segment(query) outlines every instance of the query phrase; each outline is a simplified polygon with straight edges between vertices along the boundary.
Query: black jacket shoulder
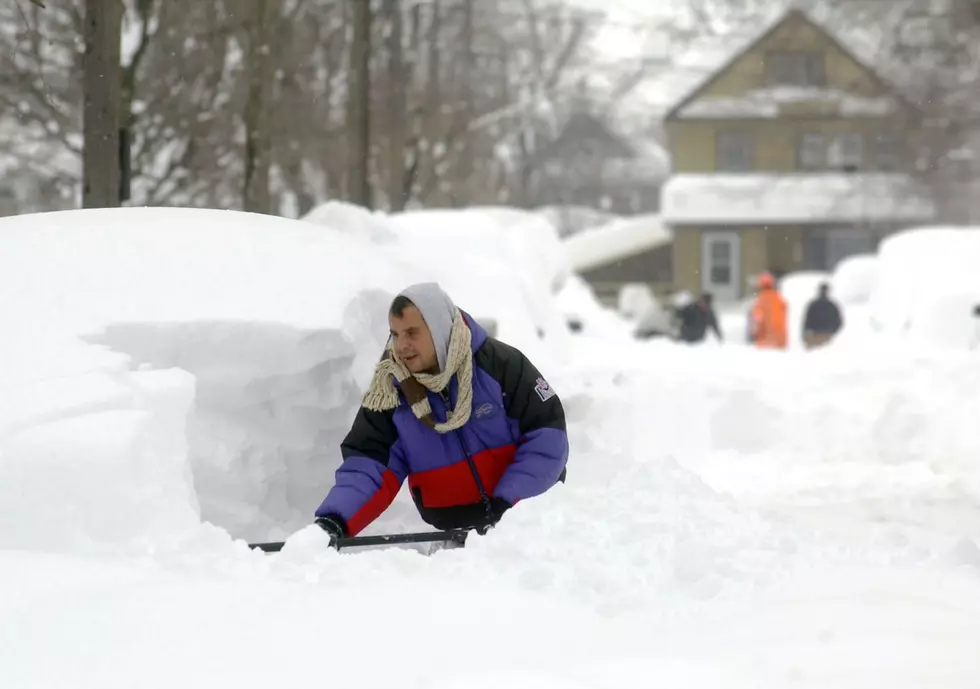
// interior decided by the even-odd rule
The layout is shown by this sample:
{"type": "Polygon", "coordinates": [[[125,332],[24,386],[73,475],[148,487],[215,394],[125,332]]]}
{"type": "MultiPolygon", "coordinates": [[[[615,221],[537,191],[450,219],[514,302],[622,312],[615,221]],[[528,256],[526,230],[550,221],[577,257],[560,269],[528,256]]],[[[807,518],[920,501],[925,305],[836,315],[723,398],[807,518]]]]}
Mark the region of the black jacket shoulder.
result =
{"type": "Polygon", "coordinates": [[[518,420],[521,433],[541,428],[554,428],[564,431],[566,427],[564,410],[559,396],[530,360],[519,349],[489,336],[474,354],[474,363],[500,384],[505,412],[510,417],[518,420]]]}

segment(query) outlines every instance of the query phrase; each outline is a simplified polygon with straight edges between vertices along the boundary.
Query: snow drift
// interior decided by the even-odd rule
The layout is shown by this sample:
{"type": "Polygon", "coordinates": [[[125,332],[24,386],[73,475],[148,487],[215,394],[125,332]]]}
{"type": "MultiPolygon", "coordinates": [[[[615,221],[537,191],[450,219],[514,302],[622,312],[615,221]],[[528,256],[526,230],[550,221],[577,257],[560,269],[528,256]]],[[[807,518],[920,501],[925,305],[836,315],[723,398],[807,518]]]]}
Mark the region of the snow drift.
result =
{"type": "Polygon", "coordinates": [[[900,338],[910,344],[960,349],[977,345],[977,320],[972,315],[973,308],[980,302],[980,231],[974,228],[929,227],[897,233],[883,240],[879,248],[876,281],[868,303],[870,320],[879,333],[890,338],[900,338]]]}
{"type": "Polygon", "coordinates": [[[387,220],[399,237],[399,243],[391,251],[411,262],[425,279],[438,280],[457,301],[477,318],[488,317],[497,323],[498,336],[525,351],[530,357],[563,356],[569,332],[557,306],[556,296],[567,280],[569,270],[556,231],[542,217],[509,208],[469,209],[458,210],[443,209],[405,212],[390,215],[387,220]]]}
{"type": "Polygon", "coordinates": [[[0,534],[0,642],[3,687],[195,688],[293,686],[316,678],[366,689],[403,684],[444,689],[493,686],[613,689],[646,677],[666,688],[826,687],[974,689],[980,668],[980,586],[978,437],[969,430],[980,402],[980,372],[971,353],[909,353],[895,349],[762,352],[743,347],[692,348],[586,335],[569,338],[575,376],[554,376],[566,408],[571,450],[569,480],[541,499],[522,501],[488,537],[472,537],[466,548],[423,557],[409,550],[332,553],[304,507],[322,496],[316,465],[274,476],[300,455],[294,448],[330,446],[330,417],[340,426],[358,369],[358,341],[379,345],[389,286],[347,276],[370,262],[400,286],[399,265],[384,263],[370,243],[311,225],[242,214],[167,210],[92,211],[0,222],[0,534]],[[266,557],[199,523],[199,513],[219,514],[241,532],[291,507],[304,514],[281,554],[266,557]],[[378,644],[351,644],[340,663],[325,664],[325,638],[369,638],[381,619],[390,640],[380,664],[378,644]],[[482,658],[506,658],[475,675],[474,638],[482,658]],[[434,638],[443,655],[431,661],[434,638]]]}
{"type": "Polygon", "coordinates": [[[418,278],[411,265],[384,254],[350,227],[328,232],[307,222],[216,210],[126,208],[29,215],[0,219],[0,325],[4,333],[5,371],[0,409],[0,502],[4,503],[0,543],[52,538],[54,520],[70,522],[62,529],[100,541],[152,535],[154,523],[192,524],[201,518],[224,527],[237,536],[276,538],[306,523],[332,482],[339,455],[336,448],[346,432],[387,335],[386,309],[396,291],[418,278]],[[80,474],[103,476],[104,481],[77,481],[80,474]]]}

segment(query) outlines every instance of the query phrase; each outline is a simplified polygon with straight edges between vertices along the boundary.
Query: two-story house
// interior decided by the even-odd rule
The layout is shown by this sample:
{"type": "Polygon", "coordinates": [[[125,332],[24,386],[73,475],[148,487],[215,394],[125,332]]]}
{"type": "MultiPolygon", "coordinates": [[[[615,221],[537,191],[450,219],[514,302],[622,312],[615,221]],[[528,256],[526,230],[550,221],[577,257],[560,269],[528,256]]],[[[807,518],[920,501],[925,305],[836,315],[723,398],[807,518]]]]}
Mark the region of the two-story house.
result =
{"type": "Polygon", "coordinates": [[[801,10],[791,9],[767,25],[667,112],[664,119],[674,172],[662,189],[661,213],[673,233],[674,288],[695,292],[710,291],[721,301],[737,301],[751,291],[754,277],[766,269],[778,274],[799,270],[830,270],[845,256],[873,251],[883,235],[932,220],[934,207],[912,172],[914,144],[907,128],[909,103],[869,65],[862,62],[826,29],[801,10]]]}

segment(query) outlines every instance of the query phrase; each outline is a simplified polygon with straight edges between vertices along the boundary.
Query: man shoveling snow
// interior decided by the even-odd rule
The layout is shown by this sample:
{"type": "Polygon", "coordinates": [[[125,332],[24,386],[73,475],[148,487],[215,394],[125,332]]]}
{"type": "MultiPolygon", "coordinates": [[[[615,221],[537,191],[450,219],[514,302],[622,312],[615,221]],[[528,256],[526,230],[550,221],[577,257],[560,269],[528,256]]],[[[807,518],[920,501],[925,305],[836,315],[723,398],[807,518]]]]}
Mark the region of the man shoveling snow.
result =
{"type": "Polygon", "coordinates": [[[389,508],[405,479],[423,521],[441,530],[476,528],[485,533],[517,502],[544,493],[564,478],[569,449],[562,401],[530,361],[519,350],[493,338],[467,314],[458,308],[436,283],[422,283],[403,290],[389,308],[390,339],[349,432],[341,445],[343,462],[337,471],[335,484],[315,514],[317,523],[330,535],[332,543],[360,532],[389,508]]]}

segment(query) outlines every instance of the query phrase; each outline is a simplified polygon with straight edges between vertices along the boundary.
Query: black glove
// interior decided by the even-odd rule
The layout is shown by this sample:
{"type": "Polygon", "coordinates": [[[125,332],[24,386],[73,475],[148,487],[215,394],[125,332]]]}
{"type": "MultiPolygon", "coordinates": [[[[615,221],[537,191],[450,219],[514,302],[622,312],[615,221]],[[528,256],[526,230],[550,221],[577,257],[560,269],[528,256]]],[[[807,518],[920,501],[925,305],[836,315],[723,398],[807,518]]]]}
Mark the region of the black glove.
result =
{"type": "Polygon", "coordinates": [[[339,539],[344,538],[346,534],[346,527],[342,519],[334,515],[326,515],[321,517],[317,517],[314,523],[321,527],[330,537],[330,546],[334,548],[338,547],[339,539]]]}
{"type": "Polygon", "coordinates": [[[512,504],[501,498],[495,497],[491,498],[488,513],[485,520],[480,524],[475,527],[477,532],[481,535],[484,535],[499,522],[506,511],[512,507],[512,504]]]}

